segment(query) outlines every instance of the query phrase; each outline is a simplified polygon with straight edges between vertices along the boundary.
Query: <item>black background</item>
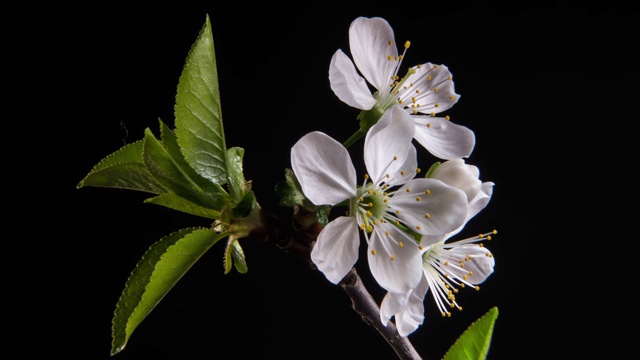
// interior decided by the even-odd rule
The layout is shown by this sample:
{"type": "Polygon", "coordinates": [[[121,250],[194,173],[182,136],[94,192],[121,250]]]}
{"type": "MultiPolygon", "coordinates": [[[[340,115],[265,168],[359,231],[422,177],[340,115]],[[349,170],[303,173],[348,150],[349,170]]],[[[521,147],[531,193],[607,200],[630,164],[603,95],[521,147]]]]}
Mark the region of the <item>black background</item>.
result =
{"type": "MultiPolygon", "coordinates": [[[[495,305],[500,309],[488,359],[613,359],[631,335],[612,337],[614,317],[623,317],[635,305],[626,298],[633,279],[624,288],[614,285],[626,263],[633,263],[633,187],[632,164],[638,154],[637,105],[640,71],[637,52],[638,6],[633,2],[552,1],[507,3],[480,1],[385,3],[260,3],[185,1],[167,5],[94,2],[64,5],[33,5],[4,12],[15,24],[5,31],[5,145],[6,237],[4,248],[4,337],[0,357],[109,359],[113,310],[129,274],[146,249],[164,235],[187,226],[206,226],[209,221],[142,202],[148,195],[124,190],[75,187],[96,163],[125,144],[141,139],[147,126],[157,133],[159,117],[172,126],[176,86],[188,52],[209,13],[213,30],[227,145],[245,148],[245,173],[263,207],[286,220],[291,210],[280,206],[273,190],[289,165],[290,147],[307,132],[321,130],[342,142],[357,129],[357,111],[338,101],[328,84],[330,58],[339,47],[348,54],[348,27],[357,16],[382,16],[393,26],[398,44],[411,39],[404,67],[424,62],[448,65],[461,99],[448,113],[453,121],[475,130],[477,145],[467,162],[479,166],[482,180],[496,183],[491,203],[461,233],[468,236],[496,228],[499,234],[487,245],[496,257],[495,273],[477,291],[465,290],[457,296],[464,310],[442,319],[430,297],[426,298],[426,322],[409,338],[425,360],[439,359],[468,325],[495,305]]],[[[396,355],[380,336],[351,310],[347,296],[304,262],[268,244],[243,239],[250,272],[222,274],[222,244],[216,245],[196,264],[135,331],[126,349],[113,359],[201,358],[284,359],[364,358],[393,359],[396,355]]],[[[361,266],[359,271],[378,302],[383,295],[361,266]]],[[[364,172],[357,148],[352,148],[359,175],[364,172]]],[[[421,167],[432,160],[422,151],[421,167]]]]}

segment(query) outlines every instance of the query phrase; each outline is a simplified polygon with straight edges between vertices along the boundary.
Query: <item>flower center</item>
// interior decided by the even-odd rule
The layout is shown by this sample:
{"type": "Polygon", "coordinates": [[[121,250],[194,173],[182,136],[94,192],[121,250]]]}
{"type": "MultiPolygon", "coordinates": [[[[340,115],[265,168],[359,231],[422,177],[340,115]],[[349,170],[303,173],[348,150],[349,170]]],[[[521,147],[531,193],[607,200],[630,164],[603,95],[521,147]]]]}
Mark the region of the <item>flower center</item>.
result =
{"type": "Polygon", "coordinates": [[[388,198],[387,193],[380,187],[372,183],[367,183],[358,188],[356,197],[351,200],[351,213],[356,215],[360,224],[361,229],[371,233],[373,229],[373,226],[385,221],[384,217],[386,213],[388,198]]]}

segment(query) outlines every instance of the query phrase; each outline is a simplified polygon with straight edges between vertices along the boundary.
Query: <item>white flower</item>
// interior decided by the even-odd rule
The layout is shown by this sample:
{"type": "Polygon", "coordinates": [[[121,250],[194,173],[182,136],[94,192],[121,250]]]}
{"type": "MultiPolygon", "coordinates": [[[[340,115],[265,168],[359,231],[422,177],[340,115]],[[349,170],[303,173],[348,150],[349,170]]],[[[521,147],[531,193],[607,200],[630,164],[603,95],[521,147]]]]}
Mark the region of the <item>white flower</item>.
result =
{"type": "Polygon", "coordinates": [[[359,17],[352,22],[349,31],[350,50],[357,68],[364,77],[360,76],[353,63],[341,49],[337,50],[331,61],[329,73],[330,84],[333,91],[342,101],[351,106],[365,111],[369,116],[373,116],[372,123],[389,108],[398,104],[413,116],[416,129],[414,137],[425,149],[438,158],[445,159],[469,157],[475,145],[475,135],[471,130],[463,126],[452,123],[448,117],[435,117],[435,115],[452,107],[460,97],[455,92],[451,74],[446,66],[427,63],[412,67],[404,77],[400,78],[398,72],[405,53],[410,44],[407,40],[403,55],[398,55],[393,30],[386,20],[378,17],[371,18],[359,17]],[[369,89],[367,82],[377,90],[373,95],[369,89]]]}
{"type": "Polygon", "coordinates": [[[436,179],[412,179],[417,171],[416,151],[411,142],[415,129],[413,122],[409,115],[397,107],[385,113],[377,124],[372,127],[365,137],[364,160],[368,173],[362,186],[357,185],[356,172],[346,148],[341,144],[322,132],[312,132],[304,136],[293,146],[291,156],[292,167],[306,197],[316,205],[326,205],[349,204],[349,216],[341,216],[328,223],[319,235],[312,250],[311,259],[331,283],[337,284],[356,263],[360,241],[359,229],[363,231],[368,247],[368,261],[372,275],[385,290],[396,292],[406,292],[415,287],[421,276],[421,254],[415,239],[410,233],[425,235],[433,235],[445,233],[459,227],[464,220],[467,212],[467,200],[463,192],[436,179]]]}
{"type": "Polygon", "coordinates": [[[446,243],[452,236],[460,232],[466,223],[487,205],[491,197],[494,183],[480,181],[477,167],[465,164],[463,160],[458,159],[445,162],[433,171],[431,176],[464,191],[469,201],[468,212],[465,222],[458,228],[442,236],[424,235],[420,243],[423,254],[422,270],[423,275],[416,288],[406,293],[387,293],[381,304],[381,321],[386,325],[393,316],[400,336],[406,336],[416,330],[424,318],[424,298],[430,289],[435,302],[443,316],[450,316],[449,308],[462,309],[454,299],[459,287],[469,286],[479,289],[477,285],[485,281],[493,271],[494,259],[490,251],[477,242],[484,240],[490,240],[495,231],[450,243],[446,243]]]}

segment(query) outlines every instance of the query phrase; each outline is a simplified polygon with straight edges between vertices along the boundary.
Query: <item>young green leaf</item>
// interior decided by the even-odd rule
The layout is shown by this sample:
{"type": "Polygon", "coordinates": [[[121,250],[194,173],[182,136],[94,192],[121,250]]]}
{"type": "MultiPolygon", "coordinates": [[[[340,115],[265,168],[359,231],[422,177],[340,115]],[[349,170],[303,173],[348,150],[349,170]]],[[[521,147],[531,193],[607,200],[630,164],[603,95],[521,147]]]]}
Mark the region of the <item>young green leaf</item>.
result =
{"type": "Polygon", "coordinates": [[[209,16],[207,14],[206,21],[189,53],[179,81],[174,109],[175,117],[175,131],[184,157],[194,170],[203,177],[219,185],[223,185],[227,180],[226,146],[223,128],[216,62],[212,32],[209,16]]]}
{"type": "Polygon", "coordinates": [[[77,186],[77,188],[90,187],[88,186],[99,187],[118,188],[145,192],[155,194],[161,194],[166,192],[166,189],[157,181],[153,177],[144,166],[142,156],[143,141],[140,140],[135,142],[125,145],[99,162],[77,186]]]}
{"type": "Polygon", "coordinates": [[[222,214],[218,211],[212,209],[206,208],[187,200],[173,193],[166,193],[144,200],[145,203],[148,203],[162,206],[194,215],[210,219],[220,219],[222,214]]]}
{"type": "Polygon", "coordinates": [[[157,180],[171,192],[192,202],[201,206],[219,211],[226,205],[231,203],[231,199],[221,186],[214,183],[207,183],[204,189],[202,182],[189,176],[189,170],[181,165],[181,158],[175,158],[171,156],[171,152],[157,139],[149,129],[145,129],[145,134],[143,152],[143,160],[146,168],[153,176],[157,180]]]}
{"type": "Polygon", "coordinates": [[[227,150],[227,156],[228,181],[230,193],[235,203],[238,203],[242,198],[247,190],[243,171],[243,161],[244,149],[238,147],[234,147],[227,150]]]}
{"type": "Polygon", "coordinates": [[[226,233],[218,234],[213,229],[201,228],[186,228],[164,237],[150,247],[131,273],[115,309],[112,330],[112,345],[111,354],[115,355],[123,350],[134,331],[163,298],[202,255],[206,253],[216,242],[225,237],[226,233]]]}
{"type": "Polygon", "coordinates": [[[498,315],[498,307],[493,307],[484,315],[469,326],[466,331],[462,334],[445,355],[444,360],[482,360],[486,359],[489,349],[495,322],[498,315]]]}

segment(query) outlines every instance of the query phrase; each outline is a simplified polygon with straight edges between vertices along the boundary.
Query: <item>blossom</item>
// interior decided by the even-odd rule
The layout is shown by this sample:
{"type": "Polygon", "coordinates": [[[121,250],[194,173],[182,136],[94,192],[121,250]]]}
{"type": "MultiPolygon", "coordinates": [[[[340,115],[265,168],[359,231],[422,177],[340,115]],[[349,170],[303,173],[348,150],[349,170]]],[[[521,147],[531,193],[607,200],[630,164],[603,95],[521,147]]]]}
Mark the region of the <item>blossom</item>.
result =
{"type": "Polygon", "coordinates": [[[370,115],[374,117],[371,123],[392,106],[399,105],[412,115],[416,129],[414,136],[417,142],[436,157],[443,159],[469,157],[475,145],[475,134],[466,127],[452,123],[448,118],[434,116],[450,108],[461,98],[455,91],[451,73],[446,66],[426,63],[411,67],[406,75],[400,79],[398,72],[404,56],[410,45],[408,41],[404,44],[404,51],[400,56],[394,42],[395,38],[393,30],[386,20],[378,17],[371,18],[359,17],[352,22],[349,31],[350,50],[353,58],[353,63],[341,49],[335,52],[330,63],[329,76],[331,88],[340,100],[351,106],[364,111],[363,116],[370,115]],[[367,82],[377,90],[371,94],[367,82]],[[360,76],[357,70],[365,77],[360,76]]]}
{"type": "Polygon", "coordinates": [[[478,168],[464,163],[463,159],[455,159],[443,163],[430,174],[431,178],[436,178],[465,192],[469,203],[465,222],[455,230],[440,236],[427,235],[422,237],[420,244],[422,251],[422,277],[416,288],[406,293],[387,293],[382,301],[380,314],[382,323],[387,324],[393,316],[400,336],[406,336],[416,330],[424,318],[424,298],[430,289],[435,303],[443,316],[450,316],[449,308],[463,309],[454,299],[458,289],[467,286],[479,289],[478,284],[484,282],[493,271],[494,259],[490,251],[477,242],[490,240],[495,231],[452,242],[446,242],[462,230],[465,224],[487,205],[492,195],[494,182],[480,182],[478,168]]]}
{"type": "Polygon", "coordinates": [[[316,131],[303,136],[292,148],[291,157],[292,168],[306,197],[316,205],[326,205],[349,204],[348,215],[337,217],[326,225],[318,236],[311,253],[311,259],[328,280],[336,285],[357,262],[361,230],[368,246],[368,262],[372,274],[381,287],[389,291],[406,292],[415,287],[421,276],[421,254],[413,234],[430,235],[446,233],[461,225],[467,212],[467,201],[464,192],[439,180],[423,178],[414,179],[417,169],[416,149],[411,143],[415,129],[413,121],[407,113],[397,107],[385,113],[377,124],[372,127],[365,137],[364,162],[368,173],[362,185],[358,187],[355,169],[348,152],[344,146],[324,133],[316,131]]]}

